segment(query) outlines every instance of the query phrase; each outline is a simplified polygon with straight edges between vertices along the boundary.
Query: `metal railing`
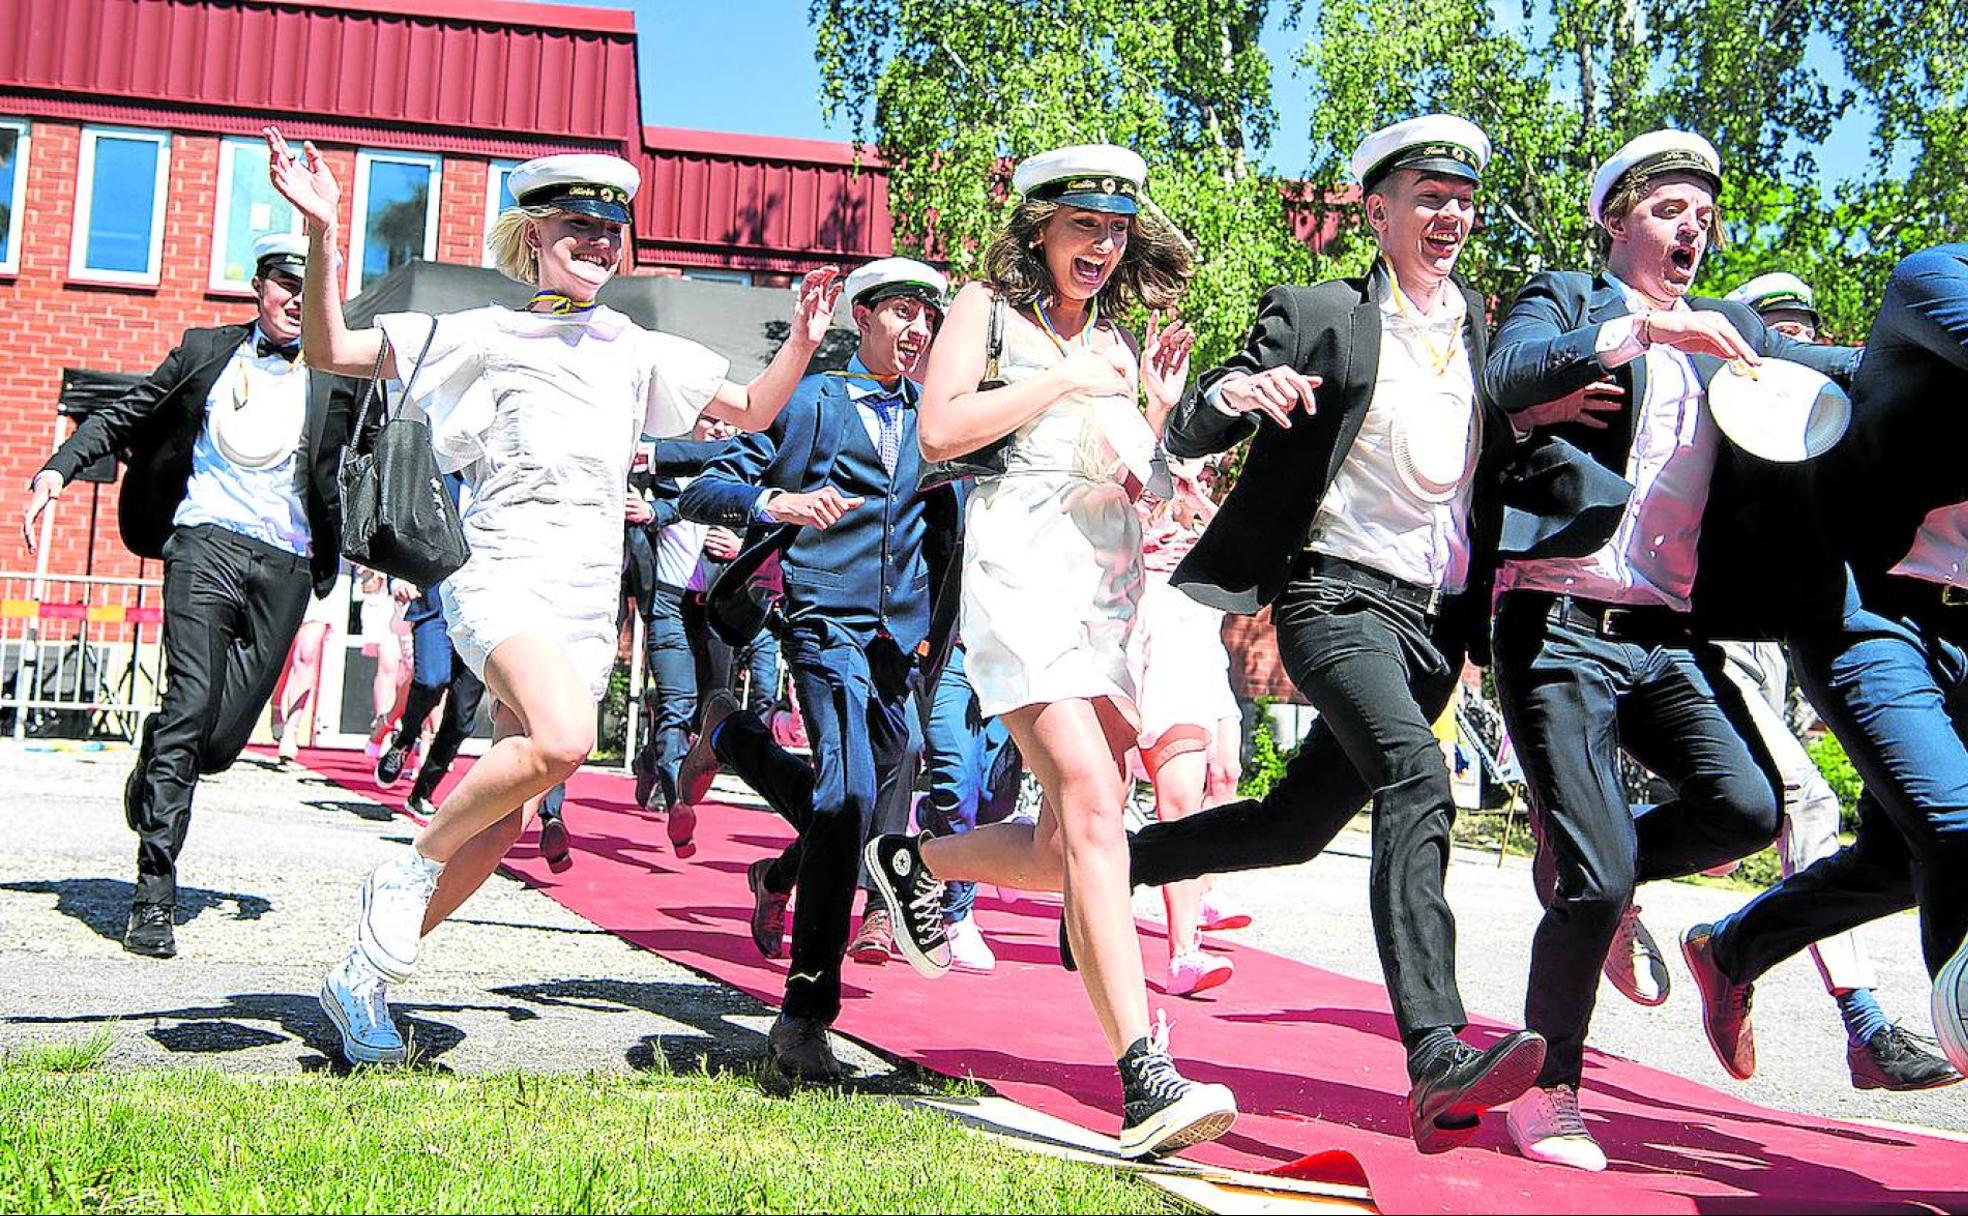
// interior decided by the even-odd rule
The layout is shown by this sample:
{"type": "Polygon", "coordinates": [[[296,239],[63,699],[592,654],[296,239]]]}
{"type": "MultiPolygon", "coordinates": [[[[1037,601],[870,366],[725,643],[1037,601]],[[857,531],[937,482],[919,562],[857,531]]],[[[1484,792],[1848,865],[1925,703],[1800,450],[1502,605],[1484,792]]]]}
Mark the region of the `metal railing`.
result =
{"type": "Polygon", "coordinates": [[[0,571],[0,736],[134,740],[143,718],[157,709],[162,680],[162,580],[0,571]]]}

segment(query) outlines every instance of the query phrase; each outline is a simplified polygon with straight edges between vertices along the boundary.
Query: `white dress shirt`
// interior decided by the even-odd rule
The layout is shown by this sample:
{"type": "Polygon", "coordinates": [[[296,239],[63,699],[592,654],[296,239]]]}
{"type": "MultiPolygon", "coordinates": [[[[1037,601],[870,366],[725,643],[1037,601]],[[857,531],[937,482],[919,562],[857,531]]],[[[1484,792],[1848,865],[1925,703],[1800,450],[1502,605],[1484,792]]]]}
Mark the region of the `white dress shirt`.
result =
{"type": "Polygon", "coordinates": [[[1964,565],[1968,565],[1968,502],[1933,509],[1925,518],[1907,555],[1890,573],[1957,588],[1968,588],[1968,573],[1964,573],[1964,565]]]}
{"type": "MultiPolygon", "coordinates": [[[[655,576],[658,582],[673,588],[685,588],[697,566],[709,527],[683,518],[658,530],[655,547],[655,576]]],[[[677,481],[679,490],[687,486],[694,478],[680,476],[677,481]]]]}
{"type": "Polygon", "coordinates": [[[1415,585],[1457,593],[1466,585],[1470,563],[1469,520],[1475,468],[1481,445],[1481,417],[1476,407],[1474,377],[1463,334],[1467,305],[1462,293],[1451,286],[1435,316],[1423,316],[1393,285],[1380,307],[1382,337],[1375,387],[1357,436],[1321,502],[1308,537],[1309,549],[1372,568],[1415,585]]]}
{"type": "Polygon", "coordinates": [[[311,555],[310,531],[303,498],[299,449],[305,427],[308,398],[308,373],[303,361],[254,353],[262,333],[256,324],[214,383],[206,402],[207,420],[194,445],[193,466],[186,494],[173,516],[174,526],[215,525],[303,557],[311,555]],[[283,421],[291,426],[293,440],[285,457],[268,466],[255,469],[239,467],[222,455],[211,433],[210,419],[215,403],[230,406],[236,400],[253,408],[280,411],[283,421]]]}
{"type": "MultiPolygon", "coordinates": [[[[1613,538],[1587,557],[1507,562],[1498,577],[1499,590],[1537,590],[1606,603],[1661,606],[1688,612],[1695,577],[1700,530],[1720,442],[1696,369],[1687,355],[1667,345],[1642,345],[1637,336],[1637,315],[1652,306],[1618,279],[1610,280],[1624,292],[1633,314],[1602,323],[1594,346],[1608,371],[1640,357],[1645,359],[1645,401],[1637,402],[1632,443],[1623,475],[1634,488],[1613,538]]],[[[1684,299],[1675,303],[1675,311],[1689,308],[1684,299]]]]}

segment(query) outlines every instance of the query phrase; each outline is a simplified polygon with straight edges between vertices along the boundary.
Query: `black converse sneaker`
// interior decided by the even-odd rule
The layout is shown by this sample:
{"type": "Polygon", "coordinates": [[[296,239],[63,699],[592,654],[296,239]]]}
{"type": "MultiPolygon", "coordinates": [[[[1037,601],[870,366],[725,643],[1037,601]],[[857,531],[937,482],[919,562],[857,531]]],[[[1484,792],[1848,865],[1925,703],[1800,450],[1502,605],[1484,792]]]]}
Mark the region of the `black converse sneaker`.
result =
{"type": "Polygon", "coordinates": [[[884,834],[871,838],[864,851],[866,869],[893,918],[895,944],[918,973],[931,979],[943,975],[951,967],[951,953],[945,931],[942,907],[944,884],[931,875],[921,859],[918,839],[902,834],[884,834]]]}
{"type": "Polygon", "coordinates": [[[1234,1095],[1225,1085],[1197,1083],[1180,1076],[1168,1052],[1166,1019],[1159,1018],[1155,1032],[1135,1041],[1117,1063],[1123,1083],[1124,1122],[1119,1136],[1121,1156],[1129,1158],[1160,1156],[1221,1137],[1229,1131],[1238,1116],[1234,1095]]]}

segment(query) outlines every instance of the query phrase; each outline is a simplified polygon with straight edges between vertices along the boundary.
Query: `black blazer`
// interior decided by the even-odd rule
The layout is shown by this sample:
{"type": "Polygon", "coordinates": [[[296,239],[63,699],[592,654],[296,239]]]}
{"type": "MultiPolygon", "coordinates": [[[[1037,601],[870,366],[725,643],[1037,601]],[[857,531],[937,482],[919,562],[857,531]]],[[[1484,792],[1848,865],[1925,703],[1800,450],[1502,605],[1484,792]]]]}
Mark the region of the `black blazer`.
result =
{"type": "MultiPolygon", "coordinates": [[[[1332,280],[1308,287],[1282,286],[1267,290],[1243,350],[1199,379],[1172,413],[1163,442],[1173,456],[1194,457],[1226,450],[1246,437],[1252,439],[1241,473],[1221,509],[1170,580],[1198,601],[1232,613],[1251,615],[1279,598],[1294,558],[1302,550],[1318,508],[1358,435],[1378,377],[1382,324],[1380,307],[1389,290],[1388,272],[1378,263],[1367,278],[1332,280]],[[1204,393],[1232,373],[1251,373],[1281,365],[1324,378],[1312,416],[1295,418],[1289,430],[1250,417],[1229,417],[1204,400],[1204,393]]],[[[1488,328],[1482,299],[1457,282],[1468,306],[1465,331],[1483,429],[1470,518],[1471,565],[1465,590],[1445,608],[1445,620],[1479,660],[1486,656],[1489,602],[1502,514],[1501,473],[1515,445],[1510,425],[1481,387],[1488,328]]]]}
{"type": "MultiPolygon", "coordinates": [[[[1596,512],[1589,518],[1559,506],[1545,511],[1538,528],[1547,534],[1570,533],[1565,549],[1572,554],[1591,553],[1612,537],[1632,489],[1622,479],[1629,457],[1637,411],[1646,391],[1645,359],[1636,359],[1608,372],[1594,347],[1601,325],[1630,313],[1624,292],[1603,274],[1547,271],[1532,278],[1518,294],[1491,347],[1483,376],[1491,396],[1510,413],[1559,398],[1609,376],[1625,391],[1624,408],[1601,416],[1611,424],[1600,430],[1572,422],[1539,429],[1536,443],[1567,445],[1569,460],[1598,466],[1585,473],[1618,486],[1619,511],[1596,512]]],[[[1793,512],[1805,483],[1803,466],[1772,464],[1743,451],[1723,437],[1704,515],[1692,604],[1699,628],[1712,636],[1761,637],[1781,633],[1777,618],[1792,607],[1771,592],[1767,558],[1774,533],[1795,532],[1805,524],[1793,512]]],[[[1859,359],[1858,349],[1802,343],[1767,328],[1750,307],[1731,301],[1689,296],[1692,309],[1722,312],[1761,355],[1805,364],[1842,384],[1849,384],[1859,359]]],[[[1724,364],[1720,358],[1696,354],[1690,359],[1704,388],[1724,364]]]]}
{"type": "MultiPolygon", "coordinates": [[[[127,464],[119,496],[119,527],[126,546],[141,557],[157,559],[171,533],[173,516],[184,498],[192,469],[194,445],[205,422],[207,397],[227,361],[252,332],[251,324],[192,329],[149,376],[113,403],[93,412],[43,466],[72,482],[80,470],[112,453],[127,464]]],[[[310,371],[308,411],[299,455],[306,471],[304,496],[312,549],[311,571],[315,595],[325,595],[335,582],[340,556],[340,518],[337,473],[362,381],[310,371]]]]}

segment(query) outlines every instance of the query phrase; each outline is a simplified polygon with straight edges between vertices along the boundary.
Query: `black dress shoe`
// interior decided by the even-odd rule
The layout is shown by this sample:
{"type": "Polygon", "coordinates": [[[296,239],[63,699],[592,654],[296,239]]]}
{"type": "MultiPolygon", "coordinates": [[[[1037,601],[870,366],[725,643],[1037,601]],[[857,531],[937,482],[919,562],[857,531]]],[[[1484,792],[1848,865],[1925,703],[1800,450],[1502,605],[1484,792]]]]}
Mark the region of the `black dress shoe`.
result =
{"type": "Polygon", "coordinates": [[[1078,968],[1071,944],[1068,929],[1062,913],[1058,929],[1058,944],[1061,967],[1068,972],[1077,972],[1078,968]]]}
{"type": "Polygon", "coordinates": [[[782,1013],[769,1030],[767,1044],[772,1061],[782,1074],[795,1081],[822,1084],[837,1083],[849,1077],[849,1070],[832,1054],[827,1024],[816,1018],[791,1016],[782,1013]]]}
{"type": "Polygon", "coordinates": [[[1920,1040],[1895,1023],[1875,1032],[1864,1046],[1848,1045],[1848,1065],[1854,1089],[1874,1089],[1901,1092],[1924,1090],[1956,1084],[1963,1079],[1944,1057],[1923,1047],[1920,1040]]]}
{"type": "Polygon", "coordinates": [[[1512,1102],[1534,1085],[1545,1058],[1545,1039],[1529,1030],[1509,1034],[1483,1052],[1459,1041],[1435,1057],[1413,1084],[1407,1101],[1412,1135],[1419,1151],[1425,1154],[1445,1152],[1467,1141],[1476,1132],[1483,1112],[1512,1102]]]}
{"type": "Polygon", "coordinates": [[[172,958],[176,953],[173,924],[173,911],[172,906],[152,903],[133,903],[122,944],[125,950],[132,953],[157,958],[172,958]]]}

